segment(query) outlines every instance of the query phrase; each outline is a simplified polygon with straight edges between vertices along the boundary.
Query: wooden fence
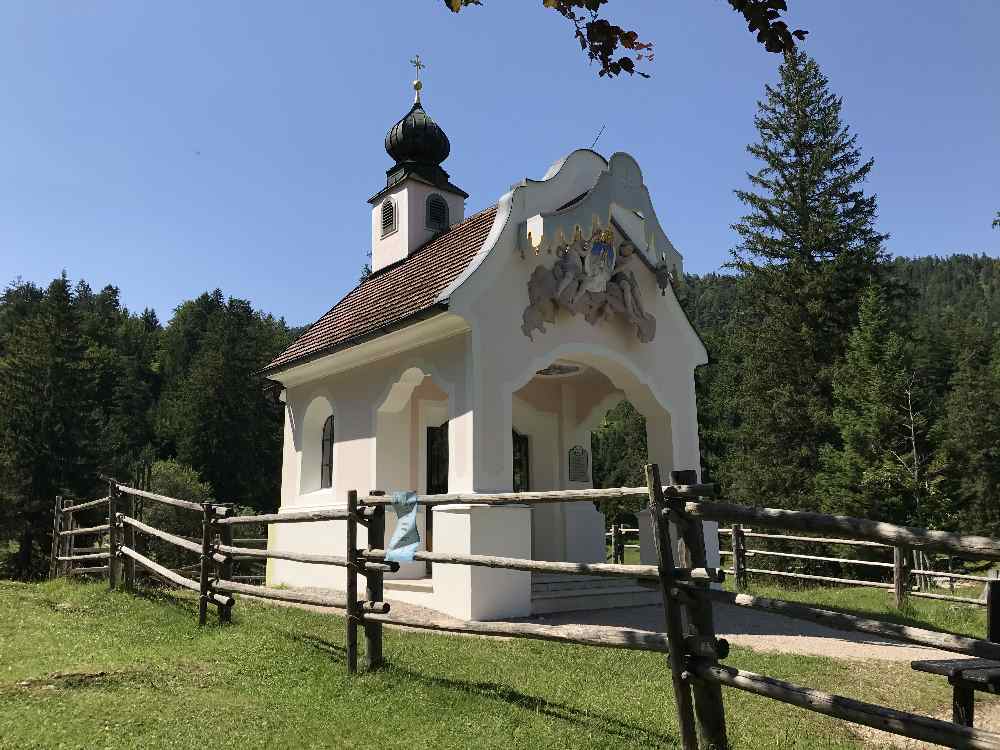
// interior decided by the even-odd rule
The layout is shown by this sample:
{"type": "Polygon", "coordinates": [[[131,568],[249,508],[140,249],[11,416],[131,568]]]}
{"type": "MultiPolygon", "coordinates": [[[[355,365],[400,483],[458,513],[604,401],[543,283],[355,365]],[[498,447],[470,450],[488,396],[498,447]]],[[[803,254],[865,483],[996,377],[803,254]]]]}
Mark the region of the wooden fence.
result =
{"type": "Polygon", "coordinates": [[[514,622],[457,622],[438,617],[395,614],[383,597],[383,574],[398,569],[379,546],[385,538],[385,508],[390,502],[384,493],[348,493],[347,508],[235,517],[229,507],[167,498],[113,483],[108,497],[110,537],[109,585],[118,585],[117,559],[129,560],[180,586],[199,592],[199,622],[205,624],[208,604],[218,605],[221,622],[230,621],[234,595],[323,606],[346,611],[346,663],[349,674],[358,672],[360,630],[364,632],[366,669],[375,670],[383,665],[383,626],[390,625],[447,632],[524,638],[667,653],[682,747],[729,749],[721,688],[734,688],[847,721],[950,747],[1000,750],[1000,734],[838,696],[723,664],[729,653],[728,644],[715,636],[712,605],[716,602],[779,614],[849,632],[858,632],[975,657],[1000,661],[1000,612],[988,609],[990,641],[875,620],[790,602],[718,589],[725,571],[707,566],[704,521],[733,522],[761,527],[842,535],[863,541],[1000,560],[1000,540],[897,526],[854,518],[726,504],[703,499],[716,494],[715,486],[683,484],[685,476],[672,476],[674,484],[663,486],[657,465],[649,465],[646,488],[421,496],[417,502],[427,507],[461,502],[490,505],[572,502],[645,497],[648,501],[657,566],[555,562],[469,554],[418,552],[414,559],[439,564],[464,565],[533,572],[627,578],[657,587],[663,599],[665,633],[596,626],[561,626],[514,622]],[[231,540],[233,528],[245,524],[303,523],[345,520],[347,554],[340,556],[236,546],[231,540]],[[345,594],[320,594],[252,585],[233,580],[230,566],[238,558],[287,560],[346,568],[345,594]],[[176,505],[203,514],[202,545],[149,527],[115,509],[122,493],[176,505]],[[149,534],[200,555],[200,581],[182,577],[134,551],[134,533],[149,534]],[[367,544],[359,547],[358,526],[367,528],[367,544]],[[358,576],[365,577],[364,593],[358,591],[358,576]]]}
{"type": "Polygon", "coordinates": [[[613,563],[620,563],[624,564],[625,552],[626,549],[640,549],[640,545],[636,537],[636,543],[629,543],[626,537],[631,536],[638,537],[639,532],[639,528],[629,528],[614,520],[611,525],[611,530],[606,532],[605,537],[610,547],[610,558],[613,563]]]}
{"type": "MultiPolygon", "coordinates": [[[[740,524],[734,524],[729,528],[719,527],[719,536],[729,538],[729,550],[720,540],[720,555],[731,562],[726,572],[734,577],[736,589],[740,591],[747,589],[750,575],[772,576],[803,581],[880,588],[892,591],[897,607],[902,608],[909,597],[927,598],[985,607],[990,607],[991,594],[995,589],[993,577],[932,569],[932,558],[926,550],[910,549],[903,545],[853,539],[766,533],[745,528],[740,524]],[[811,563],[832,563],[843,567],[877,569],[885,573],[881,580],[806,573],[761,567],[763,563],[751,568],[752,559],[766,558],[811,563]],[[784,543],[841,546],[878,553],[885,553],[888,559],[882,561],[849,557],[819,555],[757,547],[750,549],[747,544],[748,539],[763,540],[763,544],[784,543]],[[980,597],[956,596],[954,588],[955,580],[984,584],[980,597]],[[951,585],[949,594],[931,593],[932,582],[938,579],[948,579],[951,585]]],[[[947,557],[949,568],[957,557],[976,557],[972,555],[956,555],[953,550],[947,557]]]]}
{"type": "MultiPolygon", "coordinates": [[[[225,542],[234,544],[231,529],[217,527],[214,521],[231,513],[233,508],[226,504],[198,503],[165,496],[109,480],[107,497],[68,506],[60,496],[55,501],[52,549],[49,577],[64,575],[99,575],[107,577],[110,588],[115,589],[121,584],[129,591],[135,592],[139,573],[144,572],[164,581],[200,594],[199,620],[205,624],[208,603],[218,606],[220,621],[229,622],[234,598],[208,591],[213,565],[216,577],[240,580],[264,580],[263,571],[247,571],[251,575],[233,576],[235,562],[232,557],[214,551],[214,547],[225,542]],[[200,515],[203,535],[196,539],[172,533],[141,521],[143,501],[151,501],[200,515]],[[154,539],[197,556],[197,563],[171,569],[145,553],[148,541],[154,539]],[[76,521],[76,513],[86,511],[92,516],[97,509],[102,511],[107,522],[83,528],[76,521]],[[81,535],[98,536],[94,547],[78,547],[74,541],[81,535]],[[198,581],[185,574],[198,574],[198,581]]],[[[266,538],[237,539],[240,544],[266,544],[266,538]]]]}

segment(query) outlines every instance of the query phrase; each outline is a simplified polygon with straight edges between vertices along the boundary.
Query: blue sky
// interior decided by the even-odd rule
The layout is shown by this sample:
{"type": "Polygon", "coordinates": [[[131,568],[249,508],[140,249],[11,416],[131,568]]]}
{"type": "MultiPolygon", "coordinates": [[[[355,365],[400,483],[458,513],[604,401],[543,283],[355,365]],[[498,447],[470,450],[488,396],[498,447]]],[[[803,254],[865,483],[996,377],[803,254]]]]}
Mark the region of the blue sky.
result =
{"type": "MultiPolygon", "coordinates": [[[[413,52],[426,60],[424,106],[450,136],[453,154],[445,164],[455,183],[469,192],[468,213],[488,205],[522,177],[541,177],[550,163],[574,148],[590,145],[603,123],[599,152],[629,151],[640,161],[659,216],[692,273],[718,270],[736,240],[729,226],[742,212],[732,190],[745,184],[755,103],[780,61],[759,46],[724,0],[611,0],[612,17],[657,43],[651,79],[600,80],[581,54],[566,22],[534,0],[491,0],[453,16],[439,0],[370,0],[366,2],[133,2],[4,0],[0,16],[0,282],[22,278],[44,283],[63,270],[98,287],[114,282],[129,308],[154,307],[165,322],[177,303],[217,286],[295,324],[311,322],[354,285],[371,238],[367,197],[382,187],[390,162],[382,146],[385,131],[410,107],[413,52]]],[[[1000,1],[968,0],[943,6],[929,0],[791,0],[790,22],[811,32],[805,47],[826,72],[865,153],[877,159],[868,189],[879,194],[880,228],[892,234],[888,247],[894,254],[1000,253],[1000,233],[989,226],[1000,205],[1000,1]]]]}

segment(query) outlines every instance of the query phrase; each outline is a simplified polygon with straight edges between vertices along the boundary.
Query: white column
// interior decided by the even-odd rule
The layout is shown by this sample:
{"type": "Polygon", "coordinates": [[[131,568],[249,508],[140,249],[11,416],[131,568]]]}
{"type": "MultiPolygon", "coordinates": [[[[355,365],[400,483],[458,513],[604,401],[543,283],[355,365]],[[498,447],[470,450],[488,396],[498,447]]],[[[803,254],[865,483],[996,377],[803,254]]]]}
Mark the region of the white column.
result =
{"type": "MultiPolygon", "coordinates": [[[[455,617],[467,620],[483,620],[529,616],[531,611],[531,574],[527,572],[491,569],[464,565],[439,564],[434,564],[434,608],[455,617]]],[[[531,509],[526,506],[512,506],[494,507],[478,505],[453,505],[437,507],[434,512],[435,551],[502,556],[530,559],[531,550],[531,509]]]]}

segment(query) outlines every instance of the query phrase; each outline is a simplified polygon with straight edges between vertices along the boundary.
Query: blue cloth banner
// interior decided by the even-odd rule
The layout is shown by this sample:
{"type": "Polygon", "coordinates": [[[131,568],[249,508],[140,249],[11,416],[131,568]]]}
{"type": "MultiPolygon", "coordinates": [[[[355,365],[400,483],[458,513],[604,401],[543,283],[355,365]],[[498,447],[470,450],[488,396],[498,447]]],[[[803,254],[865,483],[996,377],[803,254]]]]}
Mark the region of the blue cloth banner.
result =
{"type": "Polygon", "coordinates": [[[417,523],[418,494],[413,491],[393,492],[392,506],[397,517],[397,521],[385,555],[385,560],[401,562],[414,560],[414,556],[419,546],[420,540],[417,523]]]}

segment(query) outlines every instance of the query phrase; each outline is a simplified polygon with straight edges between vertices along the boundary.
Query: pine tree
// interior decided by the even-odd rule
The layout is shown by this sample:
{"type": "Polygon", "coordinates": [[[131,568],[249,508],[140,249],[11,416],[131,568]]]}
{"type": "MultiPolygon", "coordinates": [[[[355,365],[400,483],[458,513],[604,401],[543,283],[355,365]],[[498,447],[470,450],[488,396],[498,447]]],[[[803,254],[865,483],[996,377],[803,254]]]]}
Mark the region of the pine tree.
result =
{"type": "Polygon", "coordinates": [[[179,307],[163,337],[166,384],[158,409],[157,430],[167,455],[173,455],[194,469],[216,491],[219,501],[236,502],[260,509],[274,510],[279,496],[281,452],[281,409],[266,398],[262,381],[255,373],[291,341],[284,322],[254,311],[249,302],[237,299],[224,300],[218,290],[179,307]]]}
{"type": "Polygon", "coordinates": [[[979,321],[970,320],[961,336],[963,353],[953,378],[941,420],[935,425],[934,432],[940,444],[936,457],[936,467],[944,475],[943,490],[946,501],[940,502],[941,526],[970,533],[1000,536],[1000,339],[979,321]]]}
{"type": "Polygon", "coordinates": [[[821,451],[821,467],[817,480],[817,492],[824,511],[917,525],[928,524],[933,499],[936,493],[936,478],[930,467],[929,426],[925,412],[926,392],[912,362],[911,354],[904,338],[893,326],[894,313],[878,287],[872,285],[862,299],[858,323],[850,337],[844,359],[836,369],[833,387],[835,405],[833,416],[840,438],[837,444],[824,446],[821,451]]]}
{"type": "MultiPolygon", "coordinates": [[[[0,542],[16,541],[18,553],[7,562],[8,572],[17,577],[30,577],[42,570],[42,556],[49,541],[53,501],[57,493],[81,498],[93,491],[96,472],[95,378],[87,362],[80,312],[65,274],[53,281],[40,299],[36,298],[30,312],[24,311],[5,339],[0,365],[0,542]]],[[[24,296],[13,291],[13,296],[23,301],[24,296]]]]}
{"type": "Polygon", "coordinates": [[[832,415],[832,374],[857,318],[857,306],[863,290],[872,279],[880,279],[886,257],[881,247],[885,236],[875,231],[876,197],[864,195],[862,186],[874,163],[863,159],[855,137],[841,119],[841,100],[829,92],[828,82],[812,59],[799,51],[785,56],[777,86],[767,86],[755,120],[760,139],[747,150],[763,164],[750,178],[752,189],[736,191],[749,212],[733,227],[741,239],[729,265],[740,274],[737,307],[726,365],[731,372],[719,378],[721,411],[730,415],[732,428],[720,472],[730,494],[747,501],[798,507],[813,506],[815,474],[819,466],[819,446],[837,440],[832,415]]]}

